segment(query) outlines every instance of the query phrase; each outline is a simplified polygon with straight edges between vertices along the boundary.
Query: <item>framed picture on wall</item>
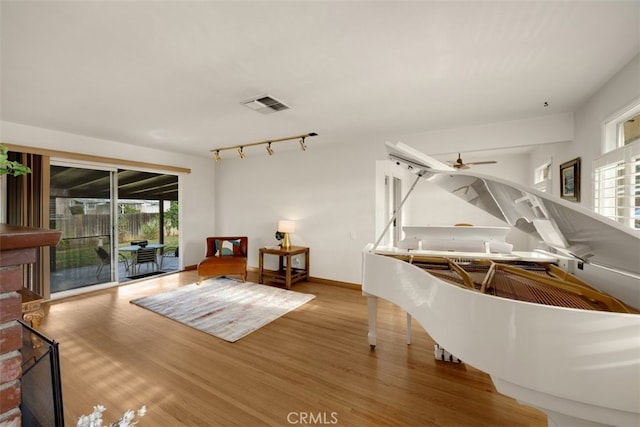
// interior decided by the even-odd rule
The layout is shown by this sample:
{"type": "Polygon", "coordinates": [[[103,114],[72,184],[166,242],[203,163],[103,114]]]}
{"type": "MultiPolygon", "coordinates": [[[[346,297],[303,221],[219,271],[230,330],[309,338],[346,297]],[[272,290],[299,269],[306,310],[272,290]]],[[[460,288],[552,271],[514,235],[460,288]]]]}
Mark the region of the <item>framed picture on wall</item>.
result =
{"type": "Polygon", "coordinates": [[[571,201],[580,202],[580,157],[577,158],[560,165],[560,194],[561,198],[571,201]]]}

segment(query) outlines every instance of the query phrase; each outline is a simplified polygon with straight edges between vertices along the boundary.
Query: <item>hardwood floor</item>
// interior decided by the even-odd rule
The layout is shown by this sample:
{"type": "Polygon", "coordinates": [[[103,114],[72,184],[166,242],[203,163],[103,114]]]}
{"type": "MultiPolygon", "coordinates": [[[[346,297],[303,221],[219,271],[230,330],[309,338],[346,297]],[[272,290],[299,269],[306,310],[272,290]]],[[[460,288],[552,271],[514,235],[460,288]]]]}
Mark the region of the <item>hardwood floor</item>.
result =
{"type": "Polygon", "coordinates": [[[405,312],[382,299],[379,304],[378,347],[372,352],[367,343],[367,318],[366,299],[357,290],[310,282],[294,285],[293,290],[316,294],[314,300],[234,343],[226,342],[129,303],[135,297],[157,293],[197,281],[196,271],[188,271],[50,303],[40,330],[60,344],[65,423],[72,427],[80,415],[90,413],[95,404],[105,405],[104,422],[114,421],[127,410],[147,405],[147,415],[140,420],[140,426],[249,426],[272,425],[415,426],[546,426],[546,417],[540,412],[497,393],[487,375],[469,366],[434,361],[433,341],[414,320],[413,344],[405,345],[405,312]]]}

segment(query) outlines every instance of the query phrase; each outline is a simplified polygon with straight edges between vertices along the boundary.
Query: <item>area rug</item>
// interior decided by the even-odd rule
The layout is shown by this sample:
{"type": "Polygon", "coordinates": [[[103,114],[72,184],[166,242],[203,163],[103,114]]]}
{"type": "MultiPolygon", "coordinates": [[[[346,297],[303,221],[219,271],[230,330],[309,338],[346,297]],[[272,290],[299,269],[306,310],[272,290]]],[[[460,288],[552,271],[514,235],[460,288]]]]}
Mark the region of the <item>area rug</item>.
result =
{"type": "Polygon", "coordinates": [[[230,342],[234,342],[313,299],[315,295],[302,293],[264,285],[222,277],[203,281],[200,285],[194,284],[183,286],[167,292],[135,299],[130,302],[194,328],[230,342]]]}

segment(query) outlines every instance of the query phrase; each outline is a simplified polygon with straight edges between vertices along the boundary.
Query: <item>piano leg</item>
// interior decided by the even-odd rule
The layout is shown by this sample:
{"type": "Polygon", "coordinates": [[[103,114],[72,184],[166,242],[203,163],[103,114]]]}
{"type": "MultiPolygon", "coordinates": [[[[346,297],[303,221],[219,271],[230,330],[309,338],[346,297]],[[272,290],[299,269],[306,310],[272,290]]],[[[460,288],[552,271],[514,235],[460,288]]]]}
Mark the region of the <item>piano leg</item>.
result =
{"type": "Polygon", "coordinates": [[[368,341],[371,349],[374,349],[376,345],[376,341],[377,337],[376,333],[377,327],[377,297],[368,295],[367,297],[368,305],[368,322],[369,326],[368,337],[368,341]]]}
{"type": "Polygon", "coordinates": [[[411,343],[411,339],[412,331],[411,326],[412,328],[412,318],[411,314],[407,312],[406,317],[407,326],[406,337],[407,344],[410,345],[411,343]]]}

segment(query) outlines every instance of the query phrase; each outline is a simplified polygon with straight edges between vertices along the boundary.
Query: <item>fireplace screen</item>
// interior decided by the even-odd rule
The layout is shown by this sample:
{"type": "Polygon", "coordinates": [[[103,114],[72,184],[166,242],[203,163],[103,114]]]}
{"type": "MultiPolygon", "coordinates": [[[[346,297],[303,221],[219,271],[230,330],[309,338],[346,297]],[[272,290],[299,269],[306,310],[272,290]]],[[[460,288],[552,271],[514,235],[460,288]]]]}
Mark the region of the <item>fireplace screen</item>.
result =
{"type": "Polygon", "coordinates": [[[62,395],[58,343],[46,337],[20,320],[23,329],[22,337],[23,341],[21,352],[22,356],[21,403],[22,420],[24,426],[49,426],[64,427],[62,395]]]}

